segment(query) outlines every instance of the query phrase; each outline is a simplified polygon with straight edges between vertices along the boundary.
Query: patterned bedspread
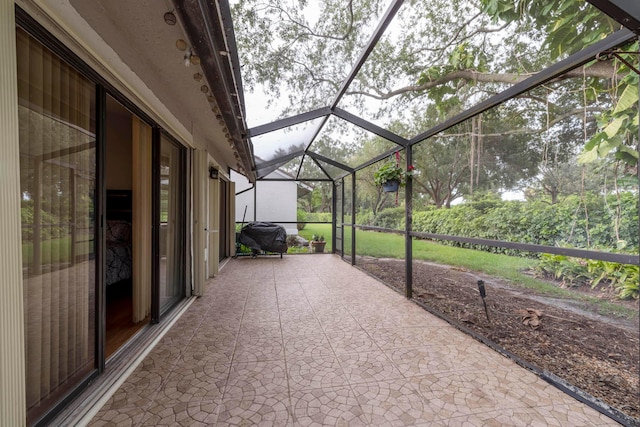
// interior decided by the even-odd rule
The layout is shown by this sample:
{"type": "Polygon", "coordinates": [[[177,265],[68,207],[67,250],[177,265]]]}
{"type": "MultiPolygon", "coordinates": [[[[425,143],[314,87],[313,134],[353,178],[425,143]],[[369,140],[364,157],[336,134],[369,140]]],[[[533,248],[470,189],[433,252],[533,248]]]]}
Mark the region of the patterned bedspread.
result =
{"type": "Polygon", "coordinates": [[[106,286],[132,277],[132,250],[131,225],[129,222],[118,220],[108,220],[106,232],[106,252],[105,256],[106,272],[106,286]]]}

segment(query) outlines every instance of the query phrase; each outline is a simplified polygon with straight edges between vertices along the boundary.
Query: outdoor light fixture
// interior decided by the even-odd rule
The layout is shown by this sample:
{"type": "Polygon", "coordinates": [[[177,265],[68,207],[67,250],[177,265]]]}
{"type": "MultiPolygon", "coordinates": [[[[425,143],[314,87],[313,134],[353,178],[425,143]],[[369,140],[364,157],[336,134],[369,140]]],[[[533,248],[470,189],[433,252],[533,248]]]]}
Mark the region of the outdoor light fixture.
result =
{"type": "Polygon", "coordinates": [[[173,11],[169,11],[171,12],[166,12],[164,15],[164,19],[165,23],[172,26],[176,24],[177,20],[177,19],[173,11]]]}
{"type": "Polygon", "coordinates": [[[490,320],[488,310],[485,299],[486,297],[486,291],[485,284],[483,280],[478,280],[477,283],[480,294],[483,304],[486,316],[488,321],[490,322],[490,320]]]}
{"type": "Polygon", "coordinates": [[[186,42],[182,39],[178,39],[176,42],[176,48],[181,51],[185,51],[186,50],[188,46],[186,42]]]}
{"type": "Polygon", "coordinates": [[[209,175],[210,179],[218,179],[219,172],[218,169],[217,169],[213,167],[209,167],[209,175]]]}

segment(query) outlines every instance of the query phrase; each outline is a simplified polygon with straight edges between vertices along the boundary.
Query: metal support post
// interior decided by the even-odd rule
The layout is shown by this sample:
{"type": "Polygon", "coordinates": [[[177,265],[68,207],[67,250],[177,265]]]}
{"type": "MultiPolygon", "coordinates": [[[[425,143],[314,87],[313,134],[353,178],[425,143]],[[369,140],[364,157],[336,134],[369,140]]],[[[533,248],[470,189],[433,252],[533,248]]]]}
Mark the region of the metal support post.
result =
{"type": "Polygon", "coordinates": [[[356,265],[356,231],[355,227],[356,221],[356,172],[352,172],[352,187],[351,214],[351,227],[352,239],[351,261],[351,265],[356,265]]]}
{"type": "Polygon", "coordinates": [[[337,207],[337,202],[336,198],[337,194],[336,187],[336,182],[332,182],[332,239],[331,237],[332,253],[335,254],[336,252],[336,243],[337,221],[337,215],[336,211],[337,207]]]}
{"type": "MultiPolygon", "coordinates": [[[[410,175],[406,177],[405,194],[405,294],[406,298],[412,298],[412,239],[411,235],[412,227],[412,212],[413,208],[412,203],[412,178],[410,175]]],[[[412,146],[405,147],[406,159],[406,171],[409,171],[413,168],[412,163],[412,146]]]]}
{"type": "Polygon", "coordinates": [[[344,261],[344,207],[345,193],[344,178],[342,178],[341,181],[341,206],[340,210],[341,244],[341,257],[344,261]]]}

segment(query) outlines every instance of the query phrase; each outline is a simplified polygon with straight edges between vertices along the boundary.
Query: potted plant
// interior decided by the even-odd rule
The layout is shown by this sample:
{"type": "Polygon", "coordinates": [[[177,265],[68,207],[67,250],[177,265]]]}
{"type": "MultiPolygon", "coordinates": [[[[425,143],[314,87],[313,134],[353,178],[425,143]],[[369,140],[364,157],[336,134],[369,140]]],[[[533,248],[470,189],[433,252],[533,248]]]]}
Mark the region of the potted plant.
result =
{"type": "Polygon", "coordinates": [[[384,192],[394,192],[398,191],[399,186],[404,184],[406,176],[409,176],[413,170],[413,166],[408,167],[410,171],[406,172],[393,160],[386,163],[377,170],[374,174],[374,182],[377,186],[381,186],[384,192]]]}
{"type": "Polygon", "coordinates": [[[314,234],[310,243],[312,248],[313,252],[318,253],[323,253],[325,248],[326,243],[325,239],[323,235],[318,235],[314,234]]]}

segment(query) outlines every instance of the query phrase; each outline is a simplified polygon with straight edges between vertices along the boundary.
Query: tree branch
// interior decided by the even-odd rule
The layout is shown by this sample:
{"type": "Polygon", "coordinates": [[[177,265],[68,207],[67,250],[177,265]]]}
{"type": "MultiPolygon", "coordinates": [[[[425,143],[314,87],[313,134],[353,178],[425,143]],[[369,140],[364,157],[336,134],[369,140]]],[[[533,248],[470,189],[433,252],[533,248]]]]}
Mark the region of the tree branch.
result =
{"type": "Polygon", "coordinates": [[[268,8],[275,9],[287,17],[288,21],[306,31],[299,35],[300,36],[308,35],[312,37],[330,39],[340,41],[344,41],[352,33],[354,21],[353,6],[353,0],[349,0],[347,7],[349,14],[349,18],[348,27],[344,34],[340,36],[336,36],[329,34],[319,34],[307,25],[302,22],[297,21],[288,11],[279,6],[268,5],[268,8]]]}
{"type": "Polygon", "coordinates": [[[479,12],[466,22],[461,25],[450,39],[449,43],[441,47],[433,48],[423,48],[412,53],[416,54],[423,52],[440,52],[431,62],[437,62],[446,53],[446,49],[455,44],[459,44],[467,40],[480,33],[487,34],[501,31],[511,23],[507,23],[497,28],[489,28],[481,27],[466,35],[460,39],[457,39],[460,33],[483,13],[479,12]]]}
{"type": "MultiPolygon", "coordinates": [[[[502,83],[515,84],[525,80],[535,74],[533,73],[495,73],[479,72],[475,70],[458,70],[434,80],[429,81],[421,85],[412,85],[403,87],[387,92],[372,93],[363,91],[348,91],[347,94],[352,95],[360,95],[380,100],[386,100],[402,94],[424,91],[457,80],[469,81],[487,83],[502,83]]],[[[581,78],[588,77],[605,78],[609,79],[615,76],[615,72],[610,63],[596,63],[585,69],[581,68],[575,69],[566,73],[553,81],[555,82],[573,78],[581,78]]],[[[620,78],[624,76],[617,76],[620,78]]]]}

